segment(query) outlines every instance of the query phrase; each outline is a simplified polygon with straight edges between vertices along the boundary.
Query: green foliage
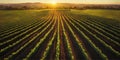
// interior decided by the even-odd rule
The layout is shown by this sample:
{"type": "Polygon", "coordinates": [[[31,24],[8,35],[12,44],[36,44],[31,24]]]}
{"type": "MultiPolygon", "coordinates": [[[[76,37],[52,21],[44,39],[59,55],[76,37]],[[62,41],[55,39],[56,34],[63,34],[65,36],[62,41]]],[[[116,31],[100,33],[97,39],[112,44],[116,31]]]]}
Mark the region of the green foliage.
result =
{"type": "MultiPolygon", "coordinates": [[[[2,59],[6,59],[19,58],[21,57],[20,55],[21,55],[25,53],[24,58],[23,56],[22,59],[27,60],[31,58],[32,57],[36,57],[35,54],[41,50],[42,53],[40,53],[40,60],[44,60],[50,58],[52,58],[56,60],[60,60],[62,54],[60,53],[65,53],[66,55],[62,58],[66,57],[70,60],[74,60],[78,58],[79,59],[90,60],[94,59],[94,56],[91,55],[95,55],[95,59],[97,57],[102,60],[107,60],[111,58],[113,56],[112,58],[117,57],[114,59],[116,59],[120,56],[120,52],[117,50],[115,46],[119,47],[120,45],[120,36],[119,38],[120,28],[119,23],[117,20],[108,18],[99,17],[97,16],[101,14],[99,13],[107,12],[106,14],[108,14],[108,10],[92,10],[94,11],[86,10],[70,10],[72,11],[65,10],[61,9],[63,10],[58,9],[60,10],[20,10],[0,11],[1,14],[0,15],[1,18],[0,23],[0,46],[2,47],[0,51],[0,57],[5,54],[5,58],[2,59]],[[53,52],[52,56],[49,56],[51,52],[52,54],[53,52]],[[15,57],[18,55],[18,53],[20,57],[15,57]],[[61,50],[61,47],[63,47],[63,50],[61,50]],[[94,54],[91,54],[91,52],[94,52],[94,54]],[[107,55],[111,53],[113,55],[107,55]],[[94,13],[93,14],[92,16],[90,13],[94,13]],[[11,50],[9,49],[13,48],[13,50],[11,50]],[[95,13],[92,12],[97,12],[95,13]],[[28,48],[29,50],[26,49],[28,48]],[[54,49],[53,51],[51,50],[54,49]],[[88,50],[90,49],[91,51],[88,50]],[[64,44],[64,48],[63,46],[64,44]]],[[[117,10],[111,10],[112,13],[114,13],[112,11],[119,11],[117,10]]]]}

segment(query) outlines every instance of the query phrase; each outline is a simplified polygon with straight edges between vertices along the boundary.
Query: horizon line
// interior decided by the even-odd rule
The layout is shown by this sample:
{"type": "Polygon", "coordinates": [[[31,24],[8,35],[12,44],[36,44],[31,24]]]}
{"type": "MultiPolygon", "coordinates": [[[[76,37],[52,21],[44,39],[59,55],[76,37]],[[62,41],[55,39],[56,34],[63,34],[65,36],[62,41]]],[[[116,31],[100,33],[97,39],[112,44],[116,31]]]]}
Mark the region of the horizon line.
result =
{"type": "MultiPolygon", "coordinates": [[[[116,3],[93,3],[89,2],[83,3],[78,3],[66,2],[56,2],[59,3],[64,3],[77,4],[119,4],[120,6],[120,2],[116,3]]],[[[50,4],[50,2],[12,2],[14,3],[11,2],[9,3],[0,3],[1,4],[16,4],[29,3],[41,3],[46,4],[50,4]]]]}

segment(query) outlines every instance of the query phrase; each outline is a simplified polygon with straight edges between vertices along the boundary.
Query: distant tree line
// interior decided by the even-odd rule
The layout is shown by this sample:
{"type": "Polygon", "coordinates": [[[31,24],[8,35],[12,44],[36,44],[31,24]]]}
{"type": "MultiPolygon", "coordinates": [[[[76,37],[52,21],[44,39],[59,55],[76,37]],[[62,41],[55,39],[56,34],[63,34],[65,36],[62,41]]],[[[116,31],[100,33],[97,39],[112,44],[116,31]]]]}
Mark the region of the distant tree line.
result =
{"type": "Polygon", "coordinates": [[[37,3],[31,4],[32,3],[26,4],[28,3],[24,4],[0,4],[0,10],[22,10],[35,9],[50,9],[54,8],[61,9],[83,9],[81,10],[88,9],[114,9],[119,10],[120,9],[120,5],[102,5],[88,4],[58,4],[58,6],[54,7],[53,7],[48,4],[37,4],[39,3],[35,4],[37,3]]]}

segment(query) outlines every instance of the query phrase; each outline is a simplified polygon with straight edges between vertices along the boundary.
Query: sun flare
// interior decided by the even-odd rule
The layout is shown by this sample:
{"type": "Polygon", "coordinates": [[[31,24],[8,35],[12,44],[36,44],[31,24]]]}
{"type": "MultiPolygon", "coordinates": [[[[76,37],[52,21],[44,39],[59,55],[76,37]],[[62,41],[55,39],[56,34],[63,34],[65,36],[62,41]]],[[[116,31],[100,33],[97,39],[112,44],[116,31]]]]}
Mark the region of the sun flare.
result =
{"type": "Polygon", "coordinates": [[[57,3],[58,2],[54,0],[52,1],[51,2],[52,5],[56,5],[57,3]]]}

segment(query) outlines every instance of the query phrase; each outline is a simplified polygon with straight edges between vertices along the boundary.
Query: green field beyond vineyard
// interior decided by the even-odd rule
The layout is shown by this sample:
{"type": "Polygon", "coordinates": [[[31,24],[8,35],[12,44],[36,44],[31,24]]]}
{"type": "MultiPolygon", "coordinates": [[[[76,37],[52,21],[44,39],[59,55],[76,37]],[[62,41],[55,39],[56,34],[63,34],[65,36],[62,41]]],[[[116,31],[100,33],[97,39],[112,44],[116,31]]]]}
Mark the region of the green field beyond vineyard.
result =
{"type": "Polygon", "coordinates": [[[43,9],[45,10],[1,10],[0,13],[0,60],[47,60],[119,60],[120,58],[120,11],[118,10],[66,10],[58,10],[52,9],[54,10],[43,9]]]}

